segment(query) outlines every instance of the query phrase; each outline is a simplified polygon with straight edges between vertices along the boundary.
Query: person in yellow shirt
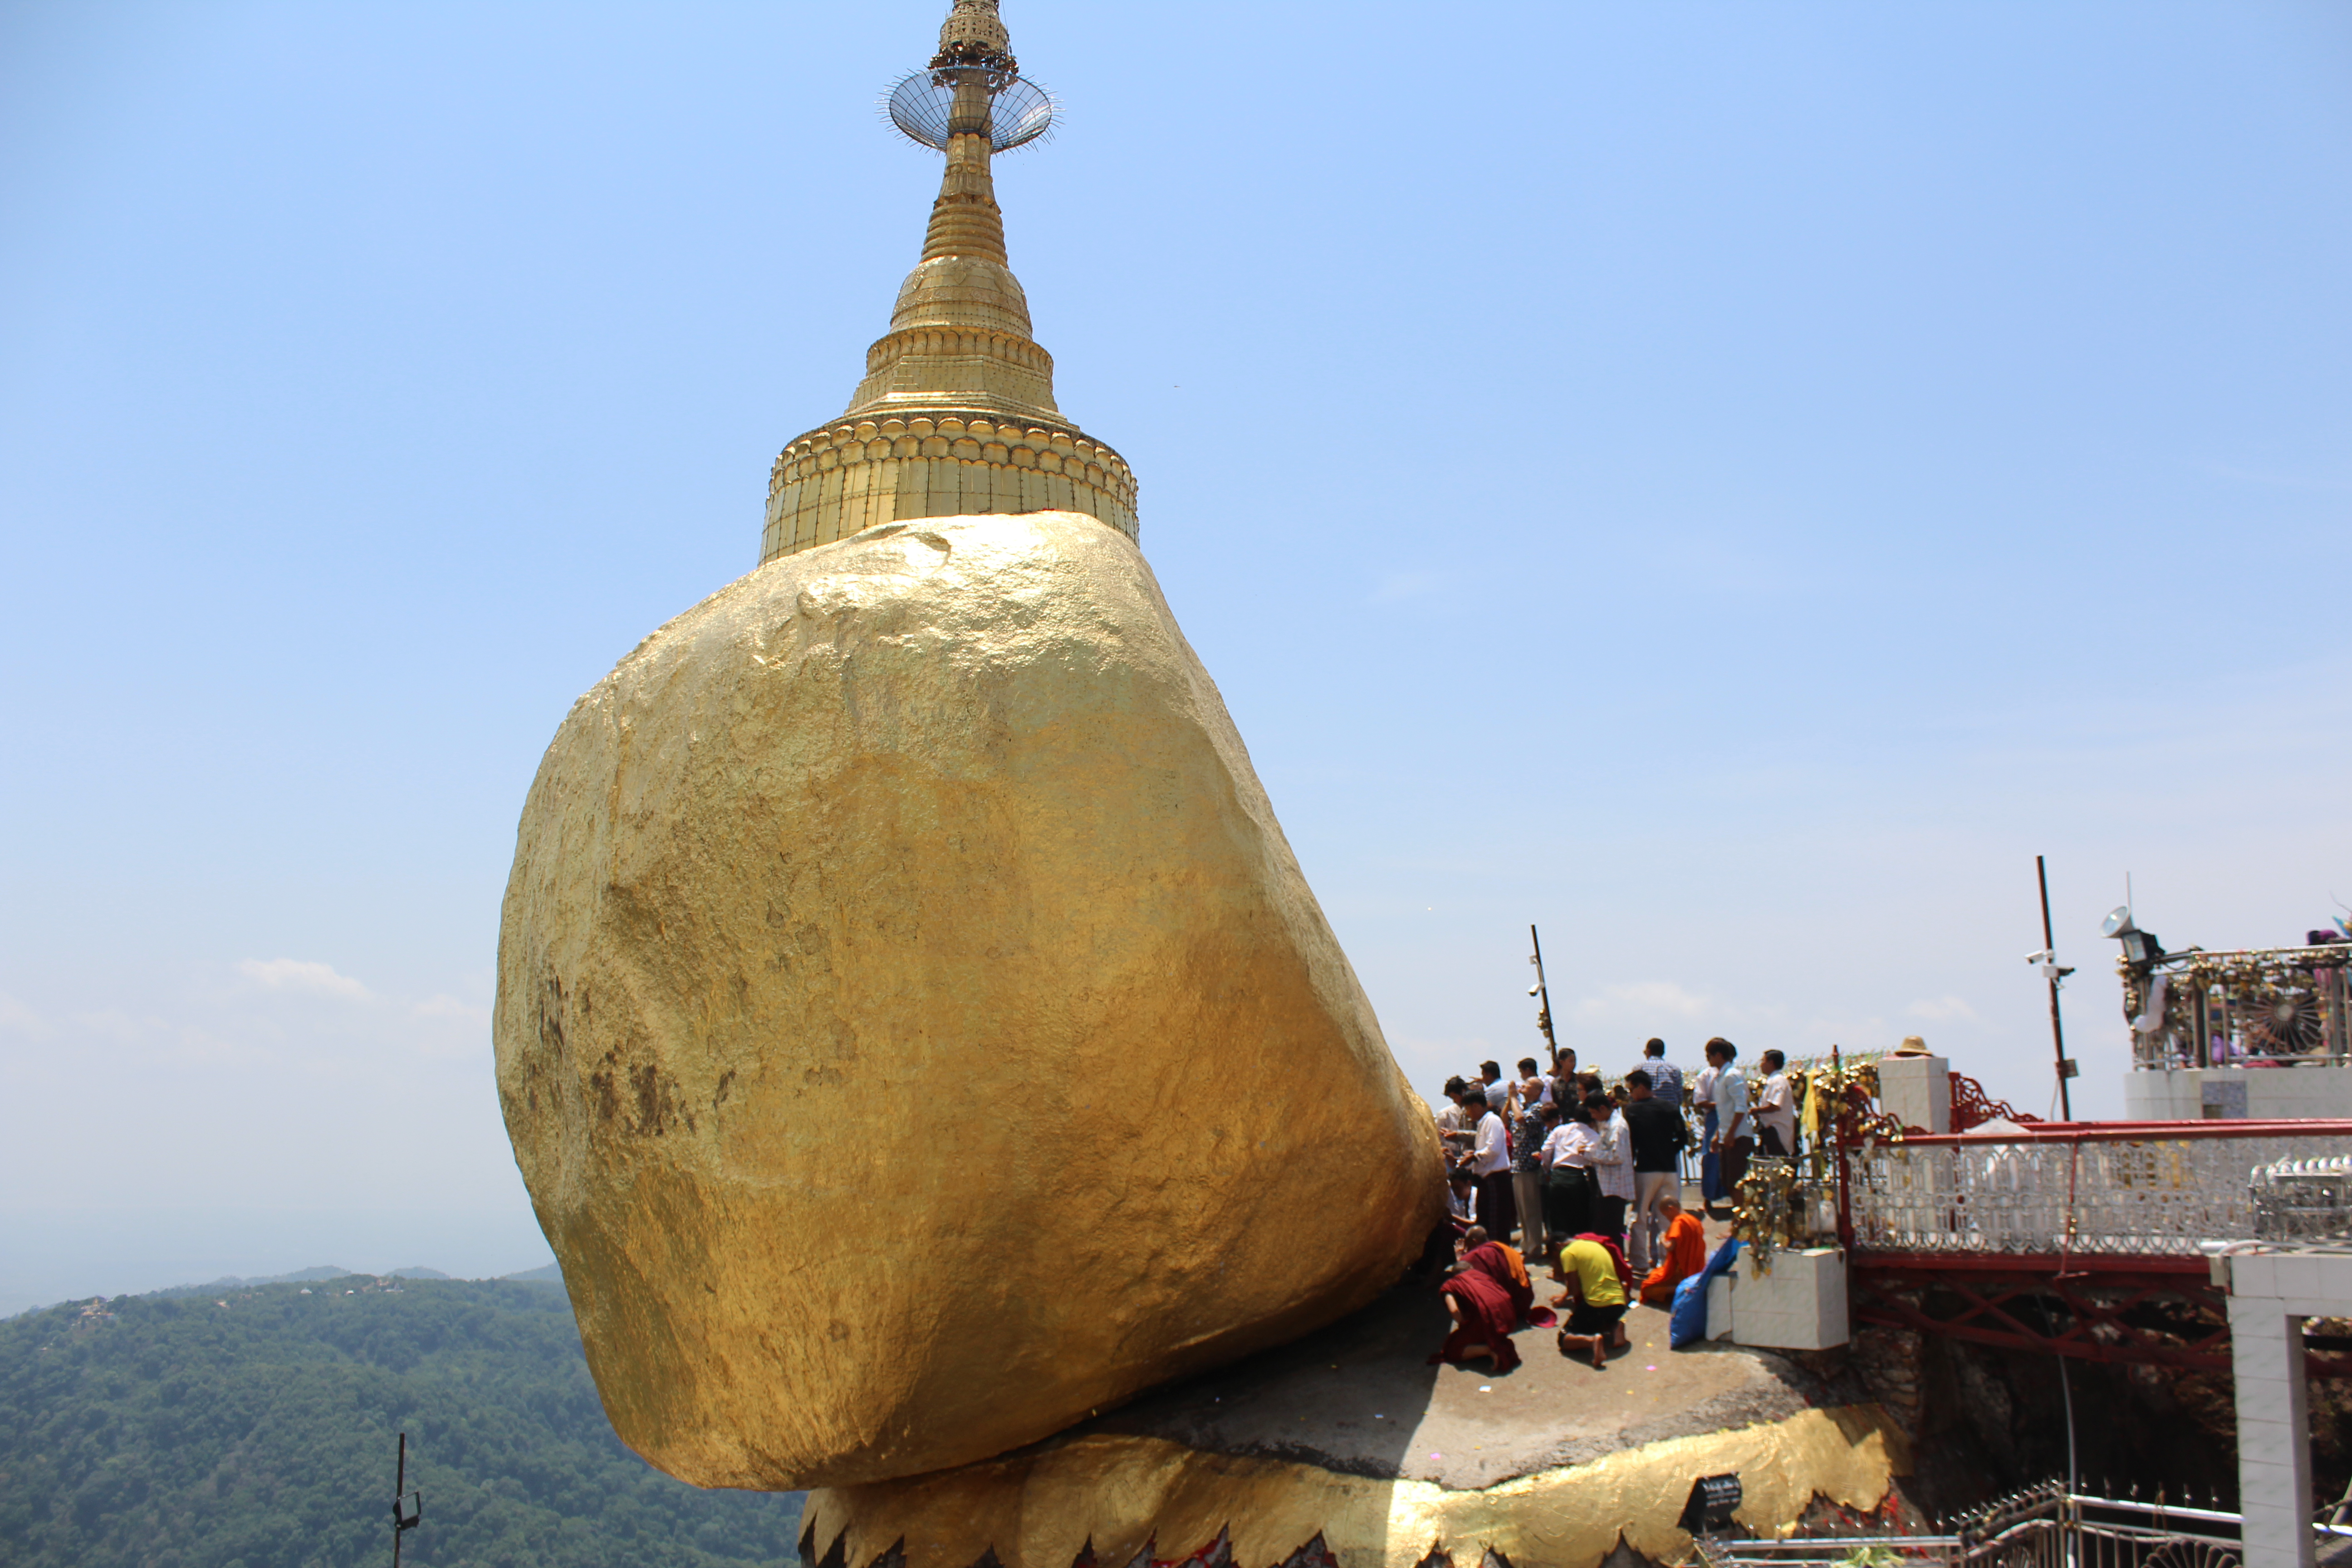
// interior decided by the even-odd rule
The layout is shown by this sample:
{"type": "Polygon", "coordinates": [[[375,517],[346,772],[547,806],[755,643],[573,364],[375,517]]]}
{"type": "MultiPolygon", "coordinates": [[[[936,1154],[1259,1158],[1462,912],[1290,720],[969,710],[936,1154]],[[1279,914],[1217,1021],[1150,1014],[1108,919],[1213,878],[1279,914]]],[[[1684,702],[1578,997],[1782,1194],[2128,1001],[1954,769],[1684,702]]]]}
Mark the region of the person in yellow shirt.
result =
{"type": "Polygon", "coordinates": [[[1568,1242],[1560,1253],[1563,1290],[1557,1303],[1570,1308],[1568,1321],[1559,1329],[1558,1341],[1561,1354],[1589,1353],[1595,1369],[1605,1369],[1608,1352],[1631,1346],[1622,1321],[1629,1304],[1628,1292],[1610,1250],[1596,1242],[1580,1238],[1568,1242]]]}

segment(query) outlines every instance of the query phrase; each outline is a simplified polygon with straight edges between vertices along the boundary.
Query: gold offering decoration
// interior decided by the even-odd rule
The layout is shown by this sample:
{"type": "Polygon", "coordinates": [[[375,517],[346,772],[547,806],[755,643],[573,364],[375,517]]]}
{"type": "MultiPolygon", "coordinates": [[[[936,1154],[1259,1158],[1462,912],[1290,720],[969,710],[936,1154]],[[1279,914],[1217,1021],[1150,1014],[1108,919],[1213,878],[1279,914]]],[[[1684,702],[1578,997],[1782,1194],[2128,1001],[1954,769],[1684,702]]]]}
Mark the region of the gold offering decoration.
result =
{"type": "Polygon", "coordinates": [[[2125,1014],[2134,1031],[2136,1062],[2141,1068],[2220,1067],[2244,1057],[2290,1063],[2344,1062],[2352,1057],[2352,997],[2347,997],[2347,967],[2352,965],[2352,947],[2326,944],[2305,947],[2168,953],[2149,963],[2118,958],[2125,1014]]]}
{"type": "Polygon", "coordinates": [[[1773,1250],[1805,1247],[1813,1237],[1796,1159],[1751,1155],[1747,1173],[1735,1192],[1731,1234],[1743,1241],[1757,1275],[1769,1275],[1773,1250]]]}

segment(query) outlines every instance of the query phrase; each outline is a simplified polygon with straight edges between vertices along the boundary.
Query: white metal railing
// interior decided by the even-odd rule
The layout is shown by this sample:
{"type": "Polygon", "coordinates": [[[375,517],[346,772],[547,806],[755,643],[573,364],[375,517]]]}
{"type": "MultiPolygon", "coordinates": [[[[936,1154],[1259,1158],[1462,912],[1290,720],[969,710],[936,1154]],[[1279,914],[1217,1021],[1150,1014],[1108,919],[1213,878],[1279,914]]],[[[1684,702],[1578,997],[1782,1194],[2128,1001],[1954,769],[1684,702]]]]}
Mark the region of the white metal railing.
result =
{"type": "Polygon", "coordinates": [[[1849,1152],[1847,1205],[1854,1246],[1867,1251],[1998,1255],[2063,1254],[2184,1258],[2199,1256],[2201,1243],[2254,1239],[2257,1233],[2251,1185],[2257,1172],[2274,1162],[2352,1155],[2352,1121],[2216,1121],[2209,1122],[2071,1124],[2003,1136],[1916,1136],[1849,1152]]]}

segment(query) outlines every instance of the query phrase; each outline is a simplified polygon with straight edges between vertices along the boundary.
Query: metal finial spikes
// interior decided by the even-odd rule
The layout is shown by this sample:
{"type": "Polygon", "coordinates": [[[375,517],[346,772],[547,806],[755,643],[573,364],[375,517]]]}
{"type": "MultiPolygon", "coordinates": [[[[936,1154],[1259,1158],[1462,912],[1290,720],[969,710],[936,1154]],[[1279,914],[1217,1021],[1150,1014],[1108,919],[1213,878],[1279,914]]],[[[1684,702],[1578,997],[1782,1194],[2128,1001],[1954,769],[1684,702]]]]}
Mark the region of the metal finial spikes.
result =
{"type": "Polygon", "coordinates": [[[881,109],[893,125],[916,143],[944,153],[958,134],[986,134],[991,153],[1000,153],[1045,139],[1058,117],[1059,107],[1049,91],[1022,77],[995,0],[956,0],[941,30],[939,51],[925,68],[897,81],[885,94],[881,109]]]}
{"type": "MultiPolygon", "coordinates": [[[[917,144],[937,152],[946,152],[957,126],[957,89],[967,67],[915,71],[889,87],[877,106],[884,120],[917,144]]],[[[1048,141],[1062,118],[1062,106],[1048,89],[1024,78],[1006,77],[989,89],[987,128],[992,153],[1001,153],[1048,141]]]]}

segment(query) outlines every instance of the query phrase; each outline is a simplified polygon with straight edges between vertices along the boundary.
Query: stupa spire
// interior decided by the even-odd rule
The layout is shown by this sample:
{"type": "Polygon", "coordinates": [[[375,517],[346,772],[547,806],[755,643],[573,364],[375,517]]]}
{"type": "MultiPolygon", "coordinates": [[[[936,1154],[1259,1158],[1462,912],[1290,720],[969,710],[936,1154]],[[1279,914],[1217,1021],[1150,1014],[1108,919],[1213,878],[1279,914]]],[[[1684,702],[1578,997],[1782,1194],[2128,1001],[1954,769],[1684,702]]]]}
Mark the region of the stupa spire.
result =
{"type": "Polygon", "coordinates": [[[927,232],[922,259],[926,261],[954,256],[975,256],[1004,265],[1007,261],[1002,211],[995,198],[991,163],[992,149],[986,119],[990,104],[982,89],[974,85],[959,85],[957,99],[975,98],[979,103],[968,108],[960,101],[951,112],[950,125],[971,127],[951,130],[947,149],[947,166],[927,232]]]}
{"type": "Polygon", "coordinates": [[[998,0],[953,0],[950,15],[941,26],[939,52],[930,62],[932,69],[950,66],[977,66],[1017,77],[1018,62],[1012,53],[1009,34],[1000,16],[998,0]]]}
{"type": "Polygon", "coordinates": [[[956,0],[940,32],[939,51],[929,64],[930,72],[956,71],[955,83],[948,111],[947,170],[926,237],[923,259],[974,255],[1006,262],[1001,209],[995,201],[991,165],[995,86],[1005,79],[1018,81],[1018,64],[994,0],[956,0]]]}
{"type": "Polygon", "coordinates": [[[839,539],[879,523],[920,517],[1062,510],[1088,513],[1133,538],[1135,479],[1116,452],[1086,436],[1058,412],[1052,387],[1052,357],[1034,341],[1024,292],[1011,269],[992,175],[993,155],[1038,142],[1053,126],[1054,100],[1021,75],[995,0],[954,0],[931,62],[896,84],[886,101],[890,121],[908,137],[947,156],[919,263],[901,286],[887,333],[869,348],[866,373],[842,418],[796,439],[780,455],[772,473],[761,562],[839,539]]]}

